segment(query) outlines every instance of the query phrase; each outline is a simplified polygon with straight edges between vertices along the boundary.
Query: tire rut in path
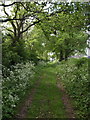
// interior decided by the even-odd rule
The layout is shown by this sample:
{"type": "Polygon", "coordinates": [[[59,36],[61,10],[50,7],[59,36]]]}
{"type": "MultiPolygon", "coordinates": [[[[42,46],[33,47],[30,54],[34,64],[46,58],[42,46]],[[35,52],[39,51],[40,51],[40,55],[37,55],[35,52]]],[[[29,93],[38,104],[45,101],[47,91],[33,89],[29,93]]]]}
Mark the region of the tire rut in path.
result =
{"type": "Polygon", "coordinates": [[[62,100],[64,104],[66,111],[67,117],[70,118],[75,118],[75,113],[73,108],[70,102],[71,101],[69,95],[67,94],[62,82],[61,81],[59,77],[57,75],[57,86],[60,90],[62,93],[62,100]]]}
{"type": "MultiPolygon", "coordinates": [[[[35,86],[31,91],[25,101],[22,105],[19,111],[21,111],[17,114],[16,114],[15,118],[18,118],[16,119],[21,118],[27,118],[28,106],[29,108],[32,104],[33,98],[36,91],[36,88],[39,86],[40,80],[37,80],[37,83],[36,81],[35,86]]],[[[39,79],[40,79],[40,78],[39,77],[39,79]]]]}

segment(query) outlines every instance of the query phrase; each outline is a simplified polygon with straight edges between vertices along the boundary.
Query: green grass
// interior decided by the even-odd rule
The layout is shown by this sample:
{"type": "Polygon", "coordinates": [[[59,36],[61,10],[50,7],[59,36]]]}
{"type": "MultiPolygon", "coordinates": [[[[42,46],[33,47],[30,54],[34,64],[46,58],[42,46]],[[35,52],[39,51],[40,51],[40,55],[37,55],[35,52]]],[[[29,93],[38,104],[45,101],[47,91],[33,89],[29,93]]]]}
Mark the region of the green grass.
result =
{"type": "MultiPolygon", "coordinates": [[[[35,83],[36,85],[36,80],[37,80],[39,76],[39,72],[35,72],[35,75],[33,79],[32,85],[26,90],[26,94],[22,97],[21,97],[19,102],[18,103],[17,107],[15,109],[15,114],[18,114],[23,105],[24,101],[25,102],[33,88],[37,87],[36,86],[35,83]]],[[[36,69],[37,69],[37,68],[36,67],[36,69]]],[[[15,115],[14,114],[14,116],[15,116],[15,115]]]]}
{"type": "Polygon", "coordinates": [[[44,69],[40,70],[40,83],[36,90],[36,91],[32,104],[30,108],[28,108],[28,113],[27,117],[30,118],[66,118],[65,108],[64,107],[63,103],[61,99],[62,94],[59,89],[58,87],[57,89],[56,80],[56,75],[54,69],[51,67],[45,67],[44,69]]]}

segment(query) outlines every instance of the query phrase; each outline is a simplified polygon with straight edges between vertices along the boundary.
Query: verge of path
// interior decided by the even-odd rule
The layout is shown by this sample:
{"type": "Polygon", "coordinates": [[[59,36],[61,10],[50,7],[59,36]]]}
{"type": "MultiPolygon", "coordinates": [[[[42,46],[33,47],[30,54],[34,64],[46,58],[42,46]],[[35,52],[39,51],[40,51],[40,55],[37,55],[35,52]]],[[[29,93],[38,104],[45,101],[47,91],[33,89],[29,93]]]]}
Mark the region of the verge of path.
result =
{"type": "Polygon", "coordinates": [[[70,102],[71,100],[68,94],[67,94],[63,84],[61,81],[59,76],[57,76],[57,86],[60,90],[62,93],[62,100],[65,106],[66,111],[68,119],[69,118],[75,118],[75,113],[73,107],[70,102]]]}
{"type": "Polygon", "coordinates": [[[36,81],[34,89],[33,87],[32,89],[28,96],[23,104],[22,103],[18,114],[14,115],[16,116],[14,117],[18,119],[19,117],[21,119],[22,118],[26,118],[27,117],[28,107],[30,107],[32,104],[33,99],[35,92],[36,94],[36,89],[39,85],[40,81],[40,77],[39,80],[36,81]]]}

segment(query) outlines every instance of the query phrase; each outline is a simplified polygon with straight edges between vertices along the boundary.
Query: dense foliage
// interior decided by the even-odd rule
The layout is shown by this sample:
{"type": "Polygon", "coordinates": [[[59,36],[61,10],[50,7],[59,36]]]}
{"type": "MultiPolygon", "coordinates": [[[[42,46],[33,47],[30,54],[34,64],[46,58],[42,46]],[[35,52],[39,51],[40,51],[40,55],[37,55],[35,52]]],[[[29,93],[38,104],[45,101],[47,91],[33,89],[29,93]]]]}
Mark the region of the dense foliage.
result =
{"type": "Polygon", "coordinates": [[[33,64],[32,63],[28,63],[24,64],[22,63],[20,64],[15,65],[17,66],[13,66],[14,71],[13,69],[13,71],[9,69],[4,68],[6,67],[3,68],[3,72],[5,72],[2,83],[3,87],[3,99],[2,97],[3,101],[2,107],[3,111],[3,118],[6,118],[4,119],[8,118],[13,117],[11,116],[15,114],[15,109],[18,104],[22,98],[24,96],[25,96],[27,90],[31,88],[34,83],[34,80],[33,80],[35,72],[34,71],[35,68],[33,64]]]}
{"type": "Polygon", "coordinates": [[[58,73],[57,73],[59,77],[60,77],[62,82],[63,82],[68,94],[70,95],[73,100],[74,108],[76,111],[76,118],[89,118],[89,110],[90,112],[89,106],[90,96],[89,89],[89,85],[88,70],[88,60],[86,58],[82,58],[80,59],[69,59],[66,63],[65,61],[61,62],[59,66],[57,68],[58,73]]]}
{"type": "Polygon", "coordinates": [[[6,6],[2,4],[2,8],[3,14],[2,18],[6,19],[1,21],[6,22],[8,22],[6,24],[2,24],[2,35],[3,61],[3,65],[10,67],[10,65],[13,65],[28,60],[33,61],[37,64],[38,60],[40,59],[49,60],[51,56],[53,59],[57,59],[61,62],[64,58],[66,61],[68,57],[77,52],[85,52],[86,44],[86,43],[88,36],[85,31],[88,29],[87,27],[89,23],[87,22],[89,18],[88,19],[89,6],[89,2],[85,3],[73,2],[69,3],[59,2],[39,2],[41,3],[37,2],[31,1],[33,2],[17,2],[13,3],[10,5],[6,6]],[[54,55],[50,56],[50,54],[51,53],[54,55]],[[7,10],[9,7],[10,11],[7,10]]]}

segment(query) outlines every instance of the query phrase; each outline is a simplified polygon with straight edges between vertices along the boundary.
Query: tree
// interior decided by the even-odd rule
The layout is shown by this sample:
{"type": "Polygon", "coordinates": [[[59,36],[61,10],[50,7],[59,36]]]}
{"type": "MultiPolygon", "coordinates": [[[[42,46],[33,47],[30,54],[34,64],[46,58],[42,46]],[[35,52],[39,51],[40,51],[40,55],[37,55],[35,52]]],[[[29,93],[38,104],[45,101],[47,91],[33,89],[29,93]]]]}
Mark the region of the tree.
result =
{"type": "MultiPolygon", "coordinates": [[[[80,52],[85,50],[86,46],[87,36],[85,33],[86,25],[86,19],[85,12],[82,12],[85,10],[84,6],[86,5],[79,3],[73,3],[69,4],[70,3],[66,4],[63,4],[65,5],[59,4],[56,6],[52,6],[54,7],[53,12],[55,9],[55,11],[60,8],[64,12],[56,12],[56,14],[52,16],[51,17],[48,21],[43,21],[42,25],[44,30],[45,35],[46,34],[48,41],[54,45],[52,51],[56,52],[57,56],[57,57],[60,61],[64,59],[67,60],[67,58],[72,54],[76,52],[74,51],[80,51],[80,52]],[[50,42],[53,41],[54,41],[54,43],[50,42]],[[53,35],[53,36],[50,35],[54,34],[53,35]],[[80,45],[83,44],[82,46],[80,45]],[[52,40],[53,39],[55,40],[52,40]]],[[[58,11],[60,11],[59,9],[58,11]]]]}
{"type": "MultiPolygon", "coordinates": [[[[33,9],[35,8],[39,11],[38,12],[42,10],[39,10],[38,6],[37,6],[33,3],[34,2],[30,3],[15,2],[9,5],[7,5],[1,4],[5,7],[3,9],[5,14],[7,18],[7,19],[2,22],[6,22],[8,21],[10,25],[10,26],[8,29],[6,25],[6,30],[8,31],[7,35],[9,36],[12,41],[11,44],[11,51],[16,52],[18,56],[19,54],[20,58],[21,59],[25,59],[24,49],[25,45],[25,41],[23,39],[24,33],[29,30],[30,27],[40,22],[41,21],[37,19],[37,11],[33,9]],[[12,6],[10,5],[15,5],[12,8],[11,15],[8,13],[7,12],[6,7],[12,6]]],[[[11,62],[14,63],[14,61],[11,62]]]]}
{"type": "MultiPolygon", "coordinates": [[[[6,34],[11,42],[10,43],[11,46],[9,47],[12,52],[18,54],[16,55],[20,57],[20,60],[28,60],[26,59],[33,60],[33,61],[38,58],[39,59],[48,59],[48,53],[53,52],[57,57],[60,61],[64,59],[67,60],[68,57],[76,51],[82,51],[86,48],[85,41],[86,43],[87,36],[84,32],[87,28],[87,23],[86,21],[88,18],[85,13],[86,9],[86,6],[90,6],[86,3],[72,2],[73,3],[52,2],[48,1],[50,2],[15,2],[9,5],[2,4],[6,19],[2,20],[2,22],[7,22],[11,25],[10,26],[5,28],[8,32],[6,34]],[[11,14],[11,16],[7,11],[6,7],[12,7],[11,14]],[[81,48],[81,43],[85,43],[81,48]],[[28,38],[25,37],[27,36],[28,38]]],[[[13,64],[13,59],[12,62],[13,64]]]]}

